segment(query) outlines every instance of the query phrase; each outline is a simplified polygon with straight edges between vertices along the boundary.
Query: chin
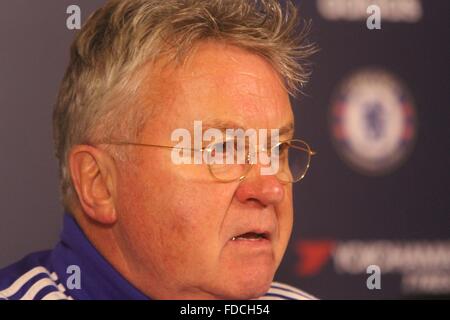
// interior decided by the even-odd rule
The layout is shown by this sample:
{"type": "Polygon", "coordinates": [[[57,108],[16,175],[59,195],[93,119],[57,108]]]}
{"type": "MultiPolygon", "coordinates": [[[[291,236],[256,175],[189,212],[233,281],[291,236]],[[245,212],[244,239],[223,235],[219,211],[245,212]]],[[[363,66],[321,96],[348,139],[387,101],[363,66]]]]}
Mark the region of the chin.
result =
{"type": "Polygon", "coordinates": [[[257,298],[265,294],[269,290],[274,276],[274,272],[273,268],[266,268],[258,267],[257,269],[253,268],[243,268],[237,272],[228,276],[228,280],[223,280],[223,284],[227,285],[225,299],[240,300],[247,300],[257,298]]]}

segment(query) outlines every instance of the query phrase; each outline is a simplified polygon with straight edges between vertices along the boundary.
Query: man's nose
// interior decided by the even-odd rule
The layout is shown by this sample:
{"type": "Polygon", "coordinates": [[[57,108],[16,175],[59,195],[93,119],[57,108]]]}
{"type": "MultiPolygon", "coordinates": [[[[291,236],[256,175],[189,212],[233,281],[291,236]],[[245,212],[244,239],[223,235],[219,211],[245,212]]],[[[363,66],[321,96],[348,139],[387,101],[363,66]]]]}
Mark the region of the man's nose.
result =
{"type": "Polygon", "coordinates": [[[274,175],[261,175],[259,171],[259,166],[252,168],[253,173],[248,176],[241,182],[236,191],[235,195],[240,202],[244,204],[251,203],[257,203],[263,207],[265,207],[278,204],[283,200],[285,193],[284,187],[274,175]]]}

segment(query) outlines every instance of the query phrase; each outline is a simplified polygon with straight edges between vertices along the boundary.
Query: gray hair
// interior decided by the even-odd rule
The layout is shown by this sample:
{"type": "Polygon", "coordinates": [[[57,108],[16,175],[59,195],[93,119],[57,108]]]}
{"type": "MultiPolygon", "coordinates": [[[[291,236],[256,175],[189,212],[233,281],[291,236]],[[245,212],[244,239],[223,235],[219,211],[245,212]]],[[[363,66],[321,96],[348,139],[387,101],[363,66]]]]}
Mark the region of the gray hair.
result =
{"type": "Polygon", "coordinates": [[[296,6],[289,0],[284,7],[277,0],[111,0],[92,14],[72,44],[70,62],[61,85],[53,115],[55,153],[60,165],[60,177],[62,201],[67,210],[75,193],[68,168],[68,155],[71,148],[78,144],[87,144],[119,136],[124,139],[137,138],[147,119],[147,113],[135,103],[141,82],[136,75],[141,66],[163,57],[180,64],[199,41],[209,39],[226,42],[255,53],[265,58],[281,76],[289,93],[296,96],[310,76],[307,60],[316,50],[314,45],[306,41],[310,23],[301,24],[296,6]]]}

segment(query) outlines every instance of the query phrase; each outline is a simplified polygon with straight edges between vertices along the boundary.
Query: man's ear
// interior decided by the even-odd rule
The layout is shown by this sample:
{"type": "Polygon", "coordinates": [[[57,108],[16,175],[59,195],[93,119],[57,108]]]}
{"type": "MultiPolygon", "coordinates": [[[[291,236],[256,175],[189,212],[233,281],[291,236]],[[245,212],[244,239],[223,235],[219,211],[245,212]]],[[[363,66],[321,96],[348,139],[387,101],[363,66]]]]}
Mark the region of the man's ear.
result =
{"type": "Polygon", "coordinates": [[[115,222],[117,218],[115,203],[116,187],[116,166],[114,161],[110,155],[105,151],[88,145],[76,145],[71,149],[68,159],[68,164],[72,181],[82,209],[89,217],[97,222],[104,224],[111,224],[115,222]]]}

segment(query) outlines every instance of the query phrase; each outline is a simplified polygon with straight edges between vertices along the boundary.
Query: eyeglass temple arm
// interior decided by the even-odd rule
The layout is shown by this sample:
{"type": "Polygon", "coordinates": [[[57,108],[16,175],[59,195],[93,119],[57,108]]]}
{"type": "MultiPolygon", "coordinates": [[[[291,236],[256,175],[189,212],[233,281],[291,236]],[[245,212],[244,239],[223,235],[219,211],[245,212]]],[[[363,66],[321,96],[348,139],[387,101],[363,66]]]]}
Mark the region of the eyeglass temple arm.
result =
{"type": "Polygon", "coordinates": [[[207,149],[205,148],[198,149],[194,148],[186,148],[174,146],[160,145],[153,144],[149,144],[130,142],[110,142],[107,144],[118,145],[129,145],[147,147],[156,147],[170,149],[186,150],[197,151],[203,151],[207,149]]]}
{"type": "Polygon", "coordinates": [[[312,156],[316,155],[317,153],[317,152],[310,149],[306,149],[301,147],[294,147],[308,153],[312,156]]]}

